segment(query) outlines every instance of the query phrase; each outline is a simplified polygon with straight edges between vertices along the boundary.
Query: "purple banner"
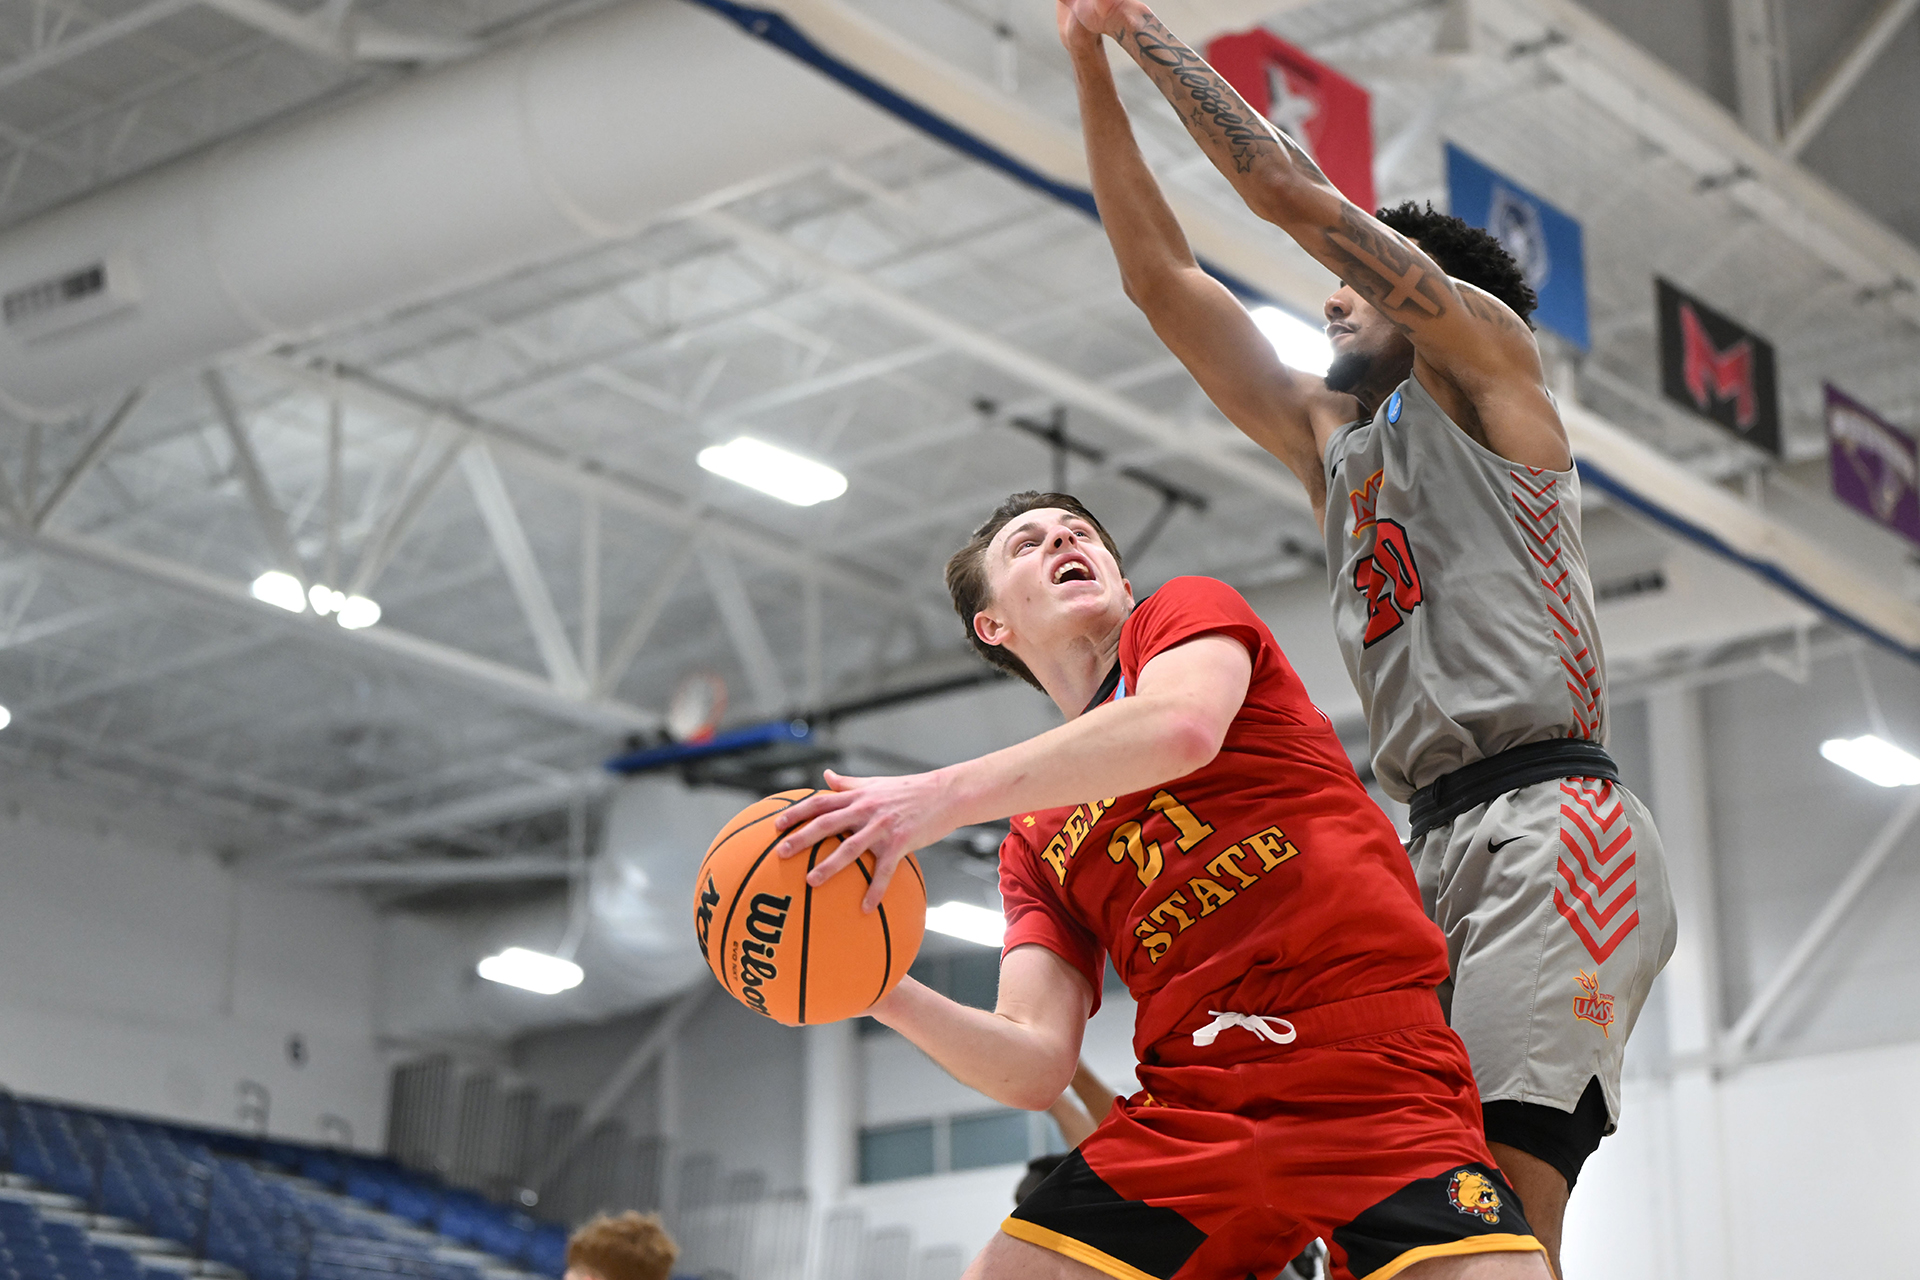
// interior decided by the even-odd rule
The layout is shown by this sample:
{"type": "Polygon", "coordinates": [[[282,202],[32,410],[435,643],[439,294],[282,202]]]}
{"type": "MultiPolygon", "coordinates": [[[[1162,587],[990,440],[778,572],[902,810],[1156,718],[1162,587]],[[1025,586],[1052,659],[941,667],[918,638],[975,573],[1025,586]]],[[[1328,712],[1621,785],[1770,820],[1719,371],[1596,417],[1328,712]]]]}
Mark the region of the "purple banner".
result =
{"type": "Polygon", "coordinates": [[[1870,518],[1920,544],[1920,450],[1913,437],[1885,421],[1868,408],[1826,384],[1826,423],[1830,449],[1834,495],[1870,518]]]}

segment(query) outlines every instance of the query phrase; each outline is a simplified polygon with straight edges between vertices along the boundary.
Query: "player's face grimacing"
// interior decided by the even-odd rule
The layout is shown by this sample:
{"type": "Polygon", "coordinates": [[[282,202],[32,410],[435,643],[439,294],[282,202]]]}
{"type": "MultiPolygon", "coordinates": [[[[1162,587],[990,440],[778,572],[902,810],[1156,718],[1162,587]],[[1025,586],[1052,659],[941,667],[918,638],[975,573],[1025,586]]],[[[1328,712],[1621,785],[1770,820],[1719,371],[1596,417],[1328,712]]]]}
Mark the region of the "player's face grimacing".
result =
{"type": "Polygon", "coordinates": [[[974,626],[982,640],[1024,654],[1121,625],[1133,605],[1131,590],[1114,558],[1088,520],[1059,508],[1043,508],[1020,514],[996,535],[984,553],[990,594],[988,606],[975,615],[974,626]]]}
{"type": "Polygon", "coordinates": [[[1415,352],[1411,341],[1392,322],[1344,283],[1325,302],[1326,331],[1335,356],[1325,376],[1326,387],[1337,392],[1363,393],[1370,385],[1396,384],[1411,373],[1415,352]]]}

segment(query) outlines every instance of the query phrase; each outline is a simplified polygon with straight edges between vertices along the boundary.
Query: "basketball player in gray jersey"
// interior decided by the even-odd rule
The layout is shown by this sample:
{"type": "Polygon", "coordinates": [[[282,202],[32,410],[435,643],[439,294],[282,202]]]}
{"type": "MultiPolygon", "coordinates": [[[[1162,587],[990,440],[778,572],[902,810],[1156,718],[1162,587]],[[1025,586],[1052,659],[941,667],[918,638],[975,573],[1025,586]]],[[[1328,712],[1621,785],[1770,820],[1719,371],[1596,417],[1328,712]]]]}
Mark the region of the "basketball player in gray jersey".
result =
{"type": "Polygon", "coordinates": [[[1371,216],[1344,199],[1301,148],[1274,128],[1137,0],[1057,0],[1062,40],[1073,57],[1096,199],[1129,295],[1226,416],[1300,476],[1326,537],[1336,634],[1368,718],[1375,772],[1386,793],[1411,805],[1410,853],[1427,909],[1449,938],[1453,985],[1441,994],[1473,1060],[1493,1150],[1556,1264],[1566,1198],[1585,1160],[1617,1122],[1622,1050],[1654,978],[1672,951],[1675,921],[1657,831],[1603,747],[1607,724],[1603,659],[1581,538],[1579,480],[1527,320],[1535,299],[1511,258],[1484,232],[1412,204],[1371,216]],[[1164,93],[1205,152],[1259,216],[1279,226],[1343,282],[1324,307],[1336,359],[1322,380],[1286,368],[1236,298],[1199,267],[1137,147],[1101,43],[1114,38],[1164,93]]]}

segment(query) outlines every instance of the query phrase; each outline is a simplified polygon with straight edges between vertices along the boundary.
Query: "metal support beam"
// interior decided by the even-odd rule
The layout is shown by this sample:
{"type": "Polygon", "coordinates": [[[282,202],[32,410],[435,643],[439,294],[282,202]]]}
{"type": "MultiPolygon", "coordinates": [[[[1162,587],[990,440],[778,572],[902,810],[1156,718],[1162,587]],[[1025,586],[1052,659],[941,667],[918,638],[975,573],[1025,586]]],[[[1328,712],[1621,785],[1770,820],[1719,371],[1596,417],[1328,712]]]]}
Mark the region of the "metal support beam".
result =
{"type": "Polygon", "coordinates": [[[171,675],[224,661],[263,647],[268,641],[261,634],[249,631],[202,647],[174,653],[158,662],[130,668],[83,681],[14,707],[16,718],[38,717],[49,712],[138,685],[148,685],[171,675]]]}
{"type": "Polygon", "coordinates": [[[1727,1051],[1739,1055],[1755,1042],[1766,1019],[1775,1011],[1816,958],[1920,816],[1920,789],[1916,789],[1891,815],[1809,925],[1764,988],[1753,999],[1727,1037],[1727,1051]]]}
{"type": "Polygon", "coordinates": [[[752,684],[759,709],[763,715],[776,716],[790,707],[790,698],[777,662],[734,562],[724,549],[708,546],[701,549],[702,568],[733,646],[752,684]]]}
{"type": "Polygon", "coordinates": [[[1861,287],[1884,291],[1887,304],[1910,319],[1920,320],[1920,289],[1897,287],[1897,282],[1920,282],[1920,251],[1771,146],[1749,135],[1717,102],[1615,30],[1576,0],[1475,0],[1475,19],[1515,50],[1527,50],[1571,88],[1613,116],[1700,178],[1737,178],[1721,186],[1727,198],[1861,287]]]}
{"type": "Polygon", "coordinates": [[[597,677],[595,692],[600,696],[610,696],[627,675],[691,564],[702,535],[700,526],[695,526],[663,566],[648,595],[611,651],[597,677]]]}
{"type": "Polygon", "coordinates": [[[447,859],[322,865],[297,871],[291,878],[297,882],[342,887],[422,887],[459,884],[567,880],[571,872],[567,858],[525,856],[515,857],[455,860],[447,859]]]}
{"type": "Polygon", "coordinates": [[[1662,1224],[1672,1234],[1658,1246],[1673,1259],[1672,1274],[1692,1280],[1730,1280],[1732,1250],[1727,1228],[1727,1181],[1723,1164],[1725,1126],[1714,1065],[1720,1022],[1721,995],[1716,863],[1709,805],[1709,776],[1698,690],[1681,686],[1650,688],[1647,699],[1649,760],[1654,792],[1647,798],[1658,822],[1666,853],[1678,927],[1675,950],[1656,987],[1665,1017],[1672,1068],[1664,1098],[1672,1209],[1662,1224]]]}
{"type": "MultiPolygon", "coordinates": [[[[394,556],[426,503],[468,444],[468,440],[456,431],[418,481],[390,506],[376,533],[363,549],[346,592],[350,595],[367,595],[394,556]]],[[[439,423],[435,421],[422,426],[421,448],[429,443],[439,423]]],[[[404,484],[411,465],[400,476],[404,484]]]]}
{"type": "Polygon", "coordinates": [[[571,643],[524,528],[488,447],[477,443],[463,450],[460,461],[471,491],[550,677],[562,694],[584,697],[590,685],[571,643]]]}
{"type": "Polygon", "coordinates": [[[383,625],[352,632],[310,615],[297,615],[253,601],[245,585],[232,583],[192,567],[96,540],[0,526],[0,539],[71,561],[85,563],[219,606],[239,619],[278,628],[362,660],[374,653],[568,722],[614,732],[657,728],[658,714],[612,700],[567,697],[545,678],[383,625]]]}
{"type": "Polygon", "coordinates": [[[74,58],[139,31],[196,4],[200,0],[152,0],[148,4],[107,21],[101,22],[76,35],[44,47],[27,56],[0,68],[0,89],[5,89],[56,67],[74,58]]]}
{"type": "Polygon", "coordinates": [[[1785,70],[1784,27],[1777,0],[1728,0],[1732,35],[1736,96],[1741,122],[1750,134],[1770,146],[1777,145],[1784,126],[1784,107],[1788,97],[1785,70]]]}
{"type": "Polygon", "coordinates": [[[337,24],[326,20],[335,6],[327,6],[312,14],[297,14],[269,0],[198,0],[202,4],[284,42],[331,61],[439,62],[474,53],[479,47],[473,42],[402,33],[350,14],[337,24]]]}
{"type": "Polygon", "coordinates": [[[529,1181],[536,1189],[545,1187],[566,1167],[581,1144],[619,1107],[655,1060],[673,1043],[689,1019],[702,1006],[716,987],[702,979],[697,987],[665,1008],[645,1035],[587,1103],[571,1135],[552,1150],[539,1170],[529,1181]]]}
{"type": "Polygon", "coordinates": [[[1852,46],[1835,62],[1796,113],[1781,144],[1781,151],[1795,158],[1821,130],[1871,67],[1898,31],[1920,6],[1920,0],[1887,0],[1868,23],[1852,46]]]}
{"type": "Polygon", "coordinates": [[[611,779],[601,770],[560,776],[510,789],[489,791],[399,817],[372,823],[251,859],[249,864],[266,869],[282,869],[356,856],[428,836],[444,836],[457,831],[496,824],[562,808],[582,793],[611,785],[611,779]]]}
{"type": "Polygon", "coordinates": [[[603,527],[601,504],[590,494],[582,505],[582,517],[579,579],[580,603],[579,612],[580,664],[591,687],[597,688],[601,663],[602,563],[601,547],[603,527]]]}
{"type": "Polygon", "coordinates": [[[52,490],[31,517],[32,526],[36,529],[43,527],[77,486],[103,458],[106,450],[144,395],[144,388],[136,388],[123,399],[81,451],[80,455],[56,483],[52,490]]]}
{"type": "Polygon", "coordinates": [[[827,280],[843,293],[962,352],[1126,430],[1137,437],[1174,450],[1238,486],[1284,502],[1298,510],[1307,510],[1308,500],[1303,487],[1236,432],[1224,426],[1185,426],[1030,352],[940,313],[853,269],[811,251],[770,230],[722,210],[700,214],[698,220],[746,245],[777,255],[808,275],[827,280]]]}
{"type": "Polygon", "coordinates": [[[26,523],[29,517],[25,506],[5,468],[4,464],[0,462],[0,507],[14,523],[26,523]]]}
{"type": "MultiPolygon", "coordinates": [[[[360,370],[336,369],[326,373],[283,358],[263,357],[252,364],[263,375],[325,395],[337,390],[379,413],[409,417],[438,417],[460,432],[462,441],[483,440],[511,466],[578,493],[595,495],[608,505],[665,527],[691,531],[701,522],[700,508],[695,501],[595,460],[548,445],[527,432],[484,418],[464,408],[436,402],[360,370]]],[[[910,585],[841,561],[810,557],[780,535],[736,519],[711,526],[708,535],[765,565],[796,574],[819,572],[828,585],[893,614],[918,614],[922,610],[910,585]]],[[[945,606],[929,605],[934,613],[945,606]]]]}
{"type": "Polygon", "coordinates": [[[126,609],[125,601],[111,600],[83,606],[31,623],[17,624],[0,635],[0,650],[24,647],[120,614],[126,609]]]}
{"type": "Polygon", "coordinates": [[[210,397],[234,448],[236,462],[258,522],[278,567],[300,581],[303,589],[309,585],[308,574],[294,547],[285,515],[278,507],[267,479],[224,379],[217,370],[209,369],[202,375],[210,397]]]}

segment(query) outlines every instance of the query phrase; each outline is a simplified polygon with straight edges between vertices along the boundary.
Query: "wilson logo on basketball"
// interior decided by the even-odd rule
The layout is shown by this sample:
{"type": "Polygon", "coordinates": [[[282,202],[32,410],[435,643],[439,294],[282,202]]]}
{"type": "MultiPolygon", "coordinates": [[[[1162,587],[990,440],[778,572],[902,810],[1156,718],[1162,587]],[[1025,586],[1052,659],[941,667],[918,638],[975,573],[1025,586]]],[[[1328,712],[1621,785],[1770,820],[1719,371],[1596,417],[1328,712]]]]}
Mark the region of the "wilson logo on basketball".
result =
{"type": "Polygon", "coordinates": [[[792,899],[791,895],[778,896],[762,893],[752,898],[745,928],[750,938],[741,942],[738,954],[740,998],[757,1011],[771,1017],[761,985],[778,977],[778,969],[775,963],[775,948],[781,941],[792,899]]]}
{"type": "Polygon", "coordinates": [[[720,892],[713,876],[708,875],[706,887],[699,892],[696,916],[696,931],[698,944],[704,960],[708,955],[709,939],[714,909],[720,901],[720,892]]]}
{"type": "Polygon", "coordinates": [[[1600,1027],[1605,1035],[1610,1038],[1610,1027],[1615,1019],[1614,1010],[1615,996],[1600,992],[1597,973],[1580,972],[1576,980],[1586,994],[1573,999],[1573,1011],[1577,1019],[1588,1021],[1600,1027]]]}

